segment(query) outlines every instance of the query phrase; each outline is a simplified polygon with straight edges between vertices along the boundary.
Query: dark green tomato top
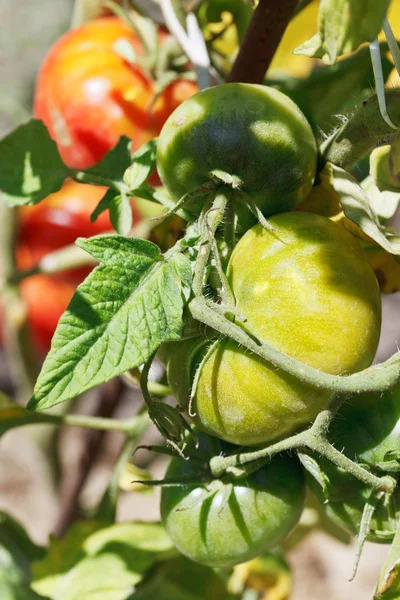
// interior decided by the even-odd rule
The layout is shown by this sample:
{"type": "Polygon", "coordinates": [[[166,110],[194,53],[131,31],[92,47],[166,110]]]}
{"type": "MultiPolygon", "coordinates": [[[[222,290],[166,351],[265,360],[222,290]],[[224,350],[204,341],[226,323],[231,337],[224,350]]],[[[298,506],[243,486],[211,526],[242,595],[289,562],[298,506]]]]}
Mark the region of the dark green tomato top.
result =
{"type": "MultiPolygon", "coordinates": [[[[217,169],[239,178],[243,183],[243,192],[247,193],[266,216],[290,210],[306,198],[312,187],[316,170],[316,145],[311,128],[298,107],[284,94],[267,86],[239,83],[232,83],[206,89],[182,103],[169,117],[162,130],[158,140],[157,167],[161,178],[168,191],[177,199],[210,180],[210,171],[217,169]]],[[[190,209],[198,213],[202,207],[201,199],[192,201],[190,209]]]]}
{"type": "MultiPolygon", "coordinates": [[[[169,536],[180,552],[195,562],[216,567],[230,566],[247,561],[283,541],[299,520],[304,505],[304,477],[298,459],[286,455],[274,457],[271,463],[249,476],[232,482],[208,479],[207,481],[176,487],[163,487],[161,498],[161,514],[163,523],[169,536]]],[[[177,458],[171,461],[166,474],[167,478],[176,477],[197,478],[198,468],[196,463],[177,458]]],[[[223,447],[216,439],[209,438],[212,442],[214,455],[219,453],[223,447]]],[[[208,438],[202,434],[201,439],[208,438]]]]}

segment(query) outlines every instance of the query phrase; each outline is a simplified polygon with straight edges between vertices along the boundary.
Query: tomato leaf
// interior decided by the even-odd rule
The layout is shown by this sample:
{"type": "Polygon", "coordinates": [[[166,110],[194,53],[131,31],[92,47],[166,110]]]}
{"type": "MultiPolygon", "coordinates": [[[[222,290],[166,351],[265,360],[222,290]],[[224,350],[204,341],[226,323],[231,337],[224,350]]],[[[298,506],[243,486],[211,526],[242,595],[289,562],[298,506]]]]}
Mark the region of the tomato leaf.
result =
{"type": "Polygon", "coordinates": [[[30,588],[31,576],[31,561],[41,559],[45,551],[41,548],[33,543],[21,525],[11,517],[4,513],[0,513],[0,599],[5,600],[38,600],[43,597],[38,595],[30,588]]]}
{"type": "Polygon", "coordinates": [[[129,198],[124,193],[113,197],[109,205],[110,220],[115,230],[122,235],[126,235],[131,231],[133,220],[132,213],[132,209],[129,198]]]}
{"type": "Polygon", "coordinates": [[[381,572],[375,592],[374,596],[374,600],[397,600],[400,596],[400,519],[397,525],[397,530],[388,555],[381,572]]]}
{"type": "Polygon", "coordinates": [[[27,123],[20,126],[0,141],[0,190],[10,206],[17,206],[27,204],[34,204],[45,198],[50,194],[57,191],[61,188],[64,181],[69,175],[70,171],[61,160],[56,144],[51,138],[44,124],[40,120],[32,119],[27,123]]]}
{"type": "Polygon", "coordinates": [[[154,139],[143,145],[133,154],[131,166],[125,171],[123,179],[129,189],[133,191],[142,185],[156,168],[156,161],[157,139],[154,139]]]}
{"type": "Polygon", "coordinates": [[[367,195],[353,176],[341,168],[331,164],[330,167],[333,173],[333,186],[338,195],[345,214],[348,218],[361,228],[363,232],[371,238],[380,246],[390,254],[400,255],[400,237],[388,231],[384,231],[372,209],[367,195]]]}
{"type": "Polygon", "coordinates": [[[320,467],[317,461],[309,455],[303,452],[298,452],[298,456],[301,463],[304,468],[311,474],[321,487],[325,498],[329,498],[329,481],[327,477],[323,471],[320,467]]]}
{"type": "Polygon", "coordinates": [[[105,235],[87,239],[78,239],[77,244],[101,262],[78,288],[67,309],[61,318],[53,338],[51,349],[45,361],[34,390],[34,394],[28,405],[29,410],[48,408],[73,397],[122,373],[127,370],[144,364],[155,350],[165,341],[180,338],[183,322],[182,313],[190,285],[191,273],[189,260],[182,254],[176,253],[169,258],[163,257],[157,246],[145,240],[125,238],[121,236],[105,235]]]}
{"type": "MultiPolygon", "coordinates": [[[[239,597],[229,593],[222,574],[218,573],[213,569],[193,562],[182,556],[163,562],[157,570],[156,577],[148,577],[129,600],[202,600],[208,598],[223,600],[232,600],[239,597]]],[[[269,572],[265,588],[271,588],[271,576],[269,572]]],[[[236,587],[240,577],[235,578],[236,587]]],[[[248,599],[258,597],[248,595],[248,599]]],[[[257,594],[261,589],[257,587],[257,594]]]]}
{"type": "Polygon", "coordinates": [[[107,526],[99,522],[77,522],[61,540],[52,539],[47,556],[33,566],[35,591],[53,600],[72,600],[76,598],[80,600],[124,600],[130,598],[136,586],[142,579],[147,570],[156,562],[172,551],[172,545],[160,524],[156,523],[130,523],[107,526]]]}
{"type": "MultiPolygon", "coordinates": [[[[131,141],[127,136],[122,136],[116,145],[104,157],[100,162],[85,170],[84,172],[93,175],[119,183],[123,183],[123,176],[126,170],[130,165],[132,161],[131,148],[131,141]]],[[[102,181],[99,185],[105,185],[102,181]]],[[[77,179],[80,180],[78,175],[77,179]]]]}
{"type": "Polygon", "coordinates": [[[382,27],[384,18],[390,4],[390,0],[344,0],[321,0],[319,11],[318,33],[295,50],[293,54],[303,54],[310,57],[321,58],[328,64],[335,64],[337,58],[344,54],[354,51],[363,43],[374,41],[382,27]]]}
{"type": "Polygon", "coordinates": [[[111,203],[114,198],[119,195],[119,191],[112,189],[108,189],[107,191],[94,210],[90,216],[90,220],[92,223],[96,221],[99,216],[104,212],[109,209],[111,203]]]}

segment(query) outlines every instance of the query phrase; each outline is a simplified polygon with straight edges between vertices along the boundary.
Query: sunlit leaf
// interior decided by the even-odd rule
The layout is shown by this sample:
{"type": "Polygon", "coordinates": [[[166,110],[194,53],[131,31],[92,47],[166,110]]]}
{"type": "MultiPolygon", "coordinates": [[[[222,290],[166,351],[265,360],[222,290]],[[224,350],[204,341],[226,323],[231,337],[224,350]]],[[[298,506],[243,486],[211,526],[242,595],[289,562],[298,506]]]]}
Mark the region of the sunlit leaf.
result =
{"type": "Polygon", "coordinates": [[[45,361],[28,408],[33,409],[48,408],[73,397],[130,369],[144,364],[163,342],[180,338],[183,323],[182,316],[185,300],[190,285],[191,273],[189,261],[184,255],[177,253],[167,261],[161,254],[157,246],[145,240],[126,238],[121,236],[103,235],[86,240],[79,239],[77,244],[101,262],[79,286],[66,311],[61,318],[53,339],[51,349],[45,361]]]}
{"type": "Polygon", "coordinates": [[[34,564],[34,590],[53,600],[121,600],[125,600],[131,597],[136,585],[141,581],[146,572],[154,563],[170,553],[172,546],[161,525],[154,523],[130,523],[113,525],[106,527],[100,522],[77,522],[61,540],[52,539],[48,553],[43,560],[34,564]]]}

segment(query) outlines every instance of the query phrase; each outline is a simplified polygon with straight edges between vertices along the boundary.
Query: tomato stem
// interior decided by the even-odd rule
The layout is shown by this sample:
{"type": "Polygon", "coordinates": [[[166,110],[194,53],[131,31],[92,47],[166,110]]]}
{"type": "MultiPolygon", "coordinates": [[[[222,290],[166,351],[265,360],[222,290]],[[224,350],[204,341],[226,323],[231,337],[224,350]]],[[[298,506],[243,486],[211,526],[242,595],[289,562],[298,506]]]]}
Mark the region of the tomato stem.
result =
{"type": "Polygon", "coordinates": [[[129,189],[127,185],[122,182],[99,176],[86,171],[76,170],[71,170],[71,177],[78,182],[101,186],[106,186],[115,190],[121,193],[125,193],[129,195],[129,189]]]}
{"type": "MultiPolygon", "coordinates": [[[[384,143],[389,143],[395,132],[382,118],[377,95],[373,95],[368,100],[364,101],[357,112],[341,127],[330,136],[320,147],[321,152],[325,160],[343,168],[348,168],[361,158],[371,152],[375,147],[384,143]]],[[[386,107],[392,121],[400,124],[400,91],[395,89],[386,89],[386,107]]]]}
{"type": "Polygon", "coordinates": [[[395,353],[392,357],[385,362],[351,375],[333,375],[320,371],[302,363],[290,356],[281,352],[269,344],[248,333],[238,325],[229,321],[207,305],[205,299],[198,294],[189,304],[189,310],[195,319],[234,340],[239,344],[273,365],[282,369],[306,383],[318,388],[329,389],[338,392],[353,392],[382,391],[391,387],[400,379],[400,352],[395,353]]]}
{"type": "Polygon", "coordinates": [[[211,209],[207,212],[206,219],[206,227],[208,230],[208,235],[206,232],[203,237],[204,240],[200,247],[196,261],[192,290],[196,296],[202,296],[206,271],[211,251],[210,236],[214,237],[216,231],[218,227],[222,222],[229,198],[225,188],[222,186],[216,190],[214,200],[211,209]]]}

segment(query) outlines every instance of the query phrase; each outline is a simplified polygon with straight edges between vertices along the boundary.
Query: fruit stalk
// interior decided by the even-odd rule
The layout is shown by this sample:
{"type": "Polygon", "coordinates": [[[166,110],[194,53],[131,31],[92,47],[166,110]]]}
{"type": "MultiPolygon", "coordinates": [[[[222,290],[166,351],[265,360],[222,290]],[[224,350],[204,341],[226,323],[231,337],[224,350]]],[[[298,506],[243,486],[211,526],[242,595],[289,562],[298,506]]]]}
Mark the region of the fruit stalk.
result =
{"type": "MultiPolygon", "coordinates": [[[[323,143],[320,149],[324,159],[342,168],[347,169],[358,160],[369,153],[376,147],[385,143],[390,143],[391,139],[395,134],[393,130],[383,119],[381,115],[377,95],[372,95],[369,99],[363,102],[358,111],[323,143]]],[[[396,124],[400,124],[400,94],[398,89],[386,89],[386,100],[388,113],[392,121],[396,124]]]]}
{"type": "Polygon", "coordinates": [[[213,309],[208,306],[204,298],[196,297],[189,303],[189,310],[195,319],[234,340],[239,344],[273,365],[282,369],[304,382],[314,386],[339,392],[353,392],[382,391],[394,385],[400,379],[400,352],[396,353],[387,361],[351,375],[331,375],[304,364],[262,341],[249,336],[242,328],[223,317],[213,309]]]}

